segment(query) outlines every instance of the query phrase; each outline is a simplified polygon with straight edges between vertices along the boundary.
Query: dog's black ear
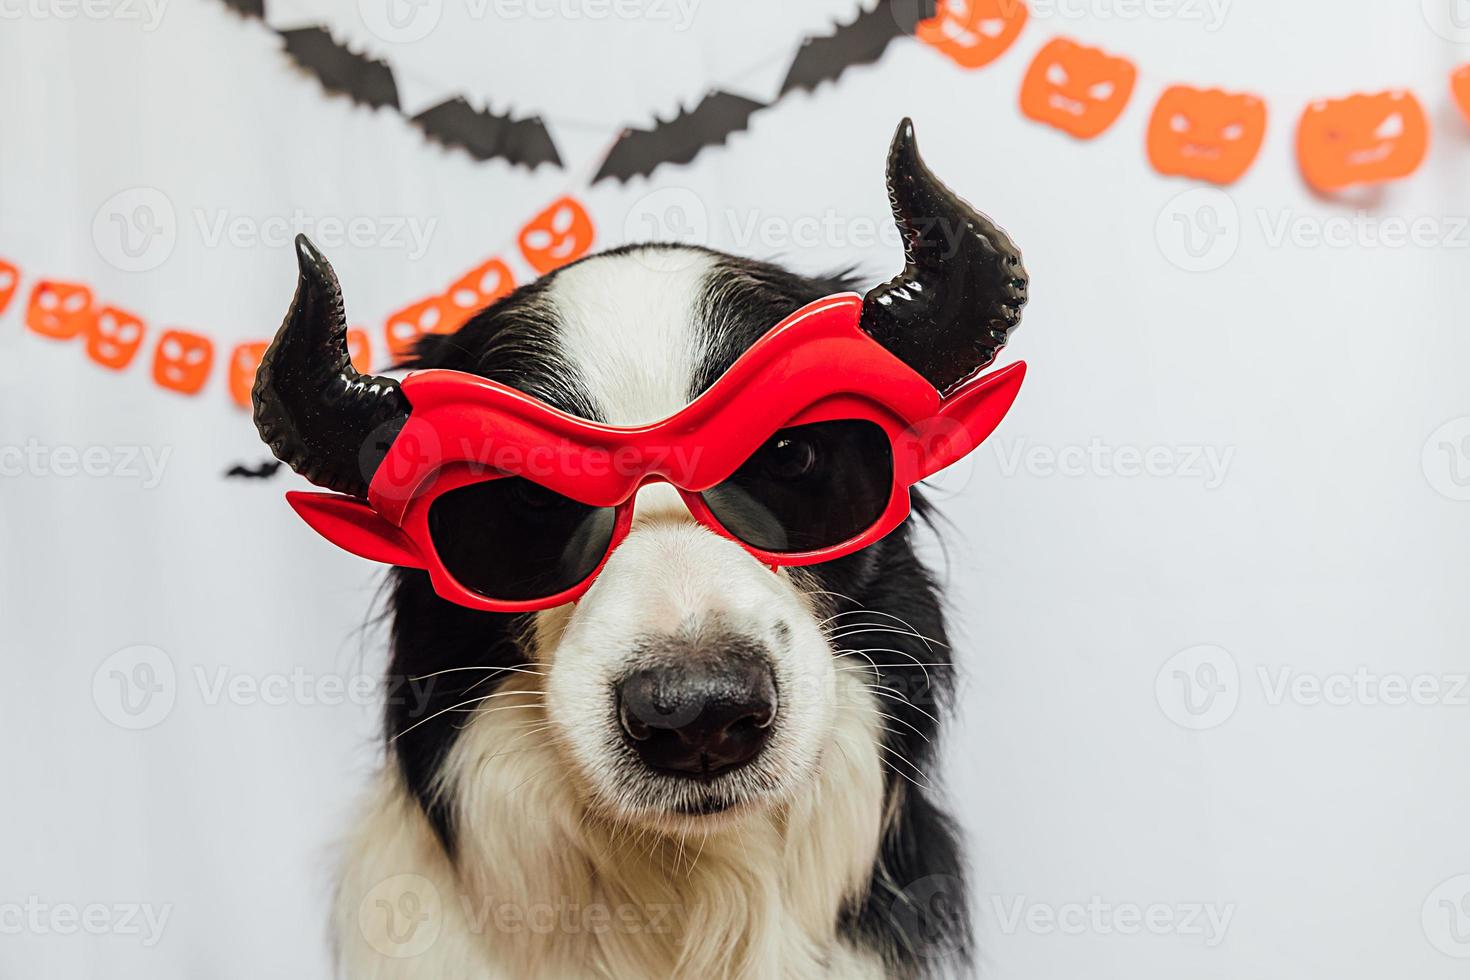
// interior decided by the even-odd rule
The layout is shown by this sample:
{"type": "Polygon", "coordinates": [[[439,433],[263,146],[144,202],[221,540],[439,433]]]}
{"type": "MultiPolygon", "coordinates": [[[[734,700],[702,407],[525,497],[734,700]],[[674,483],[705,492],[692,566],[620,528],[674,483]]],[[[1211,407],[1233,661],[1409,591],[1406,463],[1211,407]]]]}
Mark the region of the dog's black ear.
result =
{"type": "Polygon", "coordinates": [[[904,243],[906,266],[897,277],[872,289],[864,299],[861,328],[945,393],[989,365],[1019,322],[1027,296],[1028,279],[1017,247],[1003,230],[956,195],[929,170],[918,154],[911,120],[902,120],[892,141],[887,162],[887,188],[894,217],[904,243]]]}

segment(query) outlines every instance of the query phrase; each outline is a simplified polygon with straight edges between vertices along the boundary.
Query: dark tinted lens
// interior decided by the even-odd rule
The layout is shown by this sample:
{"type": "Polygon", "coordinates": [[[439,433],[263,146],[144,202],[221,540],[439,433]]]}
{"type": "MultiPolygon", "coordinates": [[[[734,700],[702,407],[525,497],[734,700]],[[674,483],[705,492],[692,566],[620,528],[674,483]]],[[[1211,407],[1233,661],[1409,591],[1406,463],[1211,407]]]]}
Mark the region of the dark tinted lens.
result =
{"type": "Polygon", "coordinates": [[[836,420],[781,429],[729,478],[702,495],[717,519],[735,536],[754,547],[773,553],[794,553],[834,546],[853,537],[875,524],[887,507],[892,491],[892,452],[885,430],[873,422],[857,420],[836,420]]]}
{"type": "Polygon", "coordinates": [[[607,552],[615,527],[615,509],[589,506],[560,495],[521,477],[507,477],[468,485],[441,494],[430,507],[428,522],[433,543],[446,568],[462,585],[488,598],[517,601],[549,597],[579,584],[595,570],[607,552]]]}

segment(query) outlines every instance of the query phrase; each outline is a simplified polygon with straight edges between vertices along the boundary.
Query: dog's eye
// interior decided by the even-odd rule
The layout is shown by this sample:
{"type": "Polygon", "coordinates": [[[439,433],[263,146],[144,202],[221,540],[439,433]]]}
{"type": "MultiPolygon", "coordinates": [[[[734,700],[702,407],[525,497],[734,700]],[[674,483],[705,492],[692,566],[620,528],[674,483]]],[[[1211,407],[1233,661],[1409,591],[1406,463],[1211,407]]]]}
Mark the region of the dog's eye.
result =
{"type": "Polygon", "coordinates": [[[808,476],[817,468],[820,456],[815,440],[811,436],[801,433],[784,433],[772,439],[761,451],[766,472],[772,478],[784,481],[796,481],[808,476]]]}
{"type": "Polygon", "coordinates": [[[568,498],[529,480],[516,479],[512,491],[514,502],[529,510],[540,512],[548,512],[562,509],[574,503],[568,498]]]}

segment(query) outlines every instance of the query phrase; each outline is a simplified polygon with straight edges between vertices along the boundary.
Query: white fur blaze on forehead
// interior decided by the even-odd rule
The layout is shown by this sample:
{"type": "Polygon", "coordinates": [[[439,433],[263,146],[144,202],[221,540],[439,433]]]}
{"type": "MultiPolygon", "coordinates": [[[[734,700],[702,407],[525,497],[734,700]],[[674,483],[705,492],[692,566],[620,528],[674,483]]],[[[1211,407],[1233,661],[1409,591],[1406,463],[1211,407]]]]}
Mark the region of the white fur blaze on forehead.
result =
{"type": "Polygon", "coordinates": [[[790,589],[736,544],[690,521],[677,510],[678,504],[649,514],[612,555],[605,569],[581,602],[583,624],[605,636],[616,636],[626,644],[647,633],[672,634],[689,625],[722,622],[759,637],[783,618],[804,613],[790,589]]]}
{"type": "Polygon", "coordinates": [[[708,347],[702,324],[695,322],[705,277],[714,265],[710,255],[690,249],[642,249],[621,254],[596,257],[561,270],[552,281],[547,296],[559,325],[558,342],[563,354],[578,373],[605,422],[615,425],[642,425],[670,416],[688,403],[693,381],[708,347]]]}

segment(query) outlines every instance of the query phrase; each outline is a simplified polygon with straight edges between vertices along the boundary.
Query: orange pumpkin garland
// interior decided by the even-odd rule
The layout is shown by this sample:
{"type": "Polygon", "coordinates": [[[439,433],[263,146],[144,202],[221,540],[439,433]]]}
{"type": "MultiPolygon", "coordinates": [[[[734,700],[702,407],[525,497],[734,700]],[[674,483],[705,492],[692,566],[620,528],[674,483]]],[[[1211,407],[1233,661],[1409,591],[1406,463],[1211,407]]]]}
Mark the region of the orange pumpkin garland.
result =
{"type": "Polygon", "coordinates": [[[1358,184],[1375,183],[1404,177],[1416,170],[1427,153],[1429,122],[1420,101],[1409,91],[1392,90],[1373,94],[1356,94],[1340,99],[1320,100],[1309,105],[1303,112],[1297,129],[1297,154],[1302,175],[1310,186],[1327,193],[1358,184]]]}
{"type": "Polygon", "coordinates": [[[1455,102],[1466,122],[1470,124],[1470,63],[1456,70],[1451,77],[1451,89],[1455,102]]]}
{"type": "Polygon", "coordinates": [[[1118,118],[1131,95],[1136,78],[1136,69],[1130,60],[1063,38],[1055,38],[1038,52],[1028,69],[1021,87],[1020,108],[1026,116],[1066,132],[1079,139],[1091,139],[1102,133],[1118,118]]]}
{"type": "Polygon", "coordinates": [[[197,394],[208,379],[214,356],[214,345],[212,339],[200,334],[175,328],[164,333],[155,347],[152,373],[155,383],[163,388],[187,395],[197,394]]]}
{"type": "Polygon", "coordinates": [[[1028,19],[1029,11],[1023,0],[940,0],[933,17],[921,21],[916,25],[915,36],[943,53],[960,66],[969,69],[981,67],[995,60],[1012,46],[1028,19]]]}
{"type": "Polygon", "coordinates": [[[1159,173],[1193,178],[1224,185],[1237,181],[1253,163],[1264,140],[1267,114],[1265,103],[1254,95],[1176,85],[1164,90],[1155,106],[1148,129],[1147,146],[1150,162],[1159,173]]]}
{"type": "Polygon", "coordinates": [[[524,226],[517,237],[522,255],[538,274],[546,274],[586,254],[593,242],[594,228],[590,217],[580,203],[570,197],[563,197],[554,202],[524,226]]]}
{"type": "Polygon", "coordinates": [[[141,318],[109,304],[99,309],[88,325],[85,346],[87,356],[102,367],[117,371],[127,368],[141,347],[146,329],[141,318]]]}

